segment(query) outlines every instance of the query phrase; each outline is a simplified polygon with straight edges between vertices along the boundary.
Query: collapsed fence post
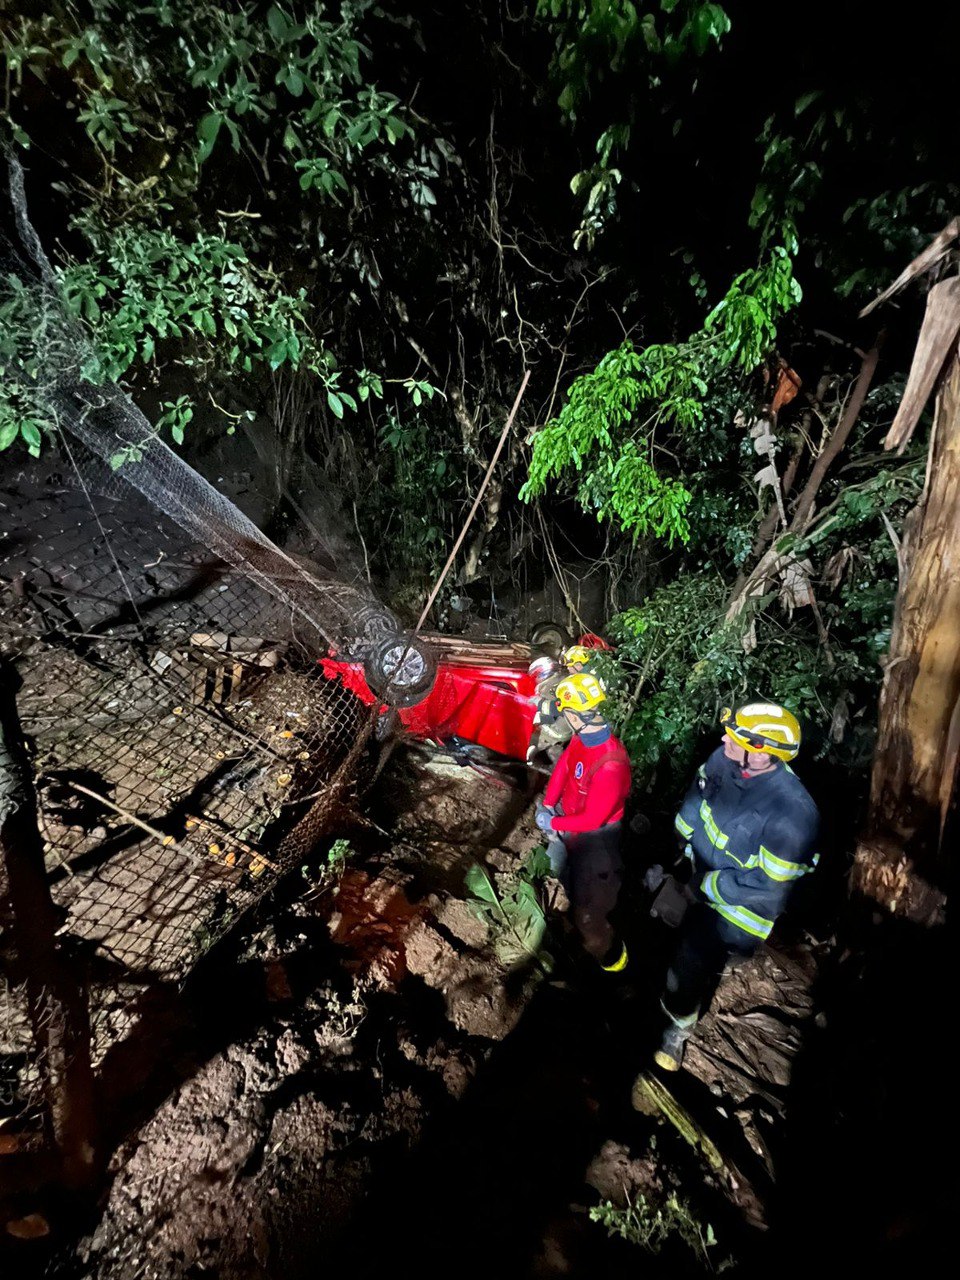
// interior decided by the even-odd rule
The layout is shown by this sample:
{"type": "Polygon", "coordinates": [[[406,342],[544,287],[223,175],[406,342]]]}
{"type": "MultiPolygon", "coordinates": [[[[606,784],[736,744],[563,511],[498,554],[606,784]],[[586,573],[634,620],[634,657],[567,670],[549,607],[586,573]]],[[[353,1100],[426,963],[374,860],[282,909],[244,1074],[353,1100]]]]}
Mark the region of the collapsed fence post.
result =
{"type": "Polygon", "coordinates": [[[35,795],[14,696],[20,680],[10,663],[0,660],[0,838],[2,923],[11,930],[16,957],[14,978],[25,985],[32,1028],[45,1090],[49,1130],[60,1154],[63,1183],[77,1191],[90,1184],[95,1172],[95,1117],[88,1009],[83,983],[65,962],[56,941],[57,916],[48,885],[42,838],[37,824],[35,795]]]}

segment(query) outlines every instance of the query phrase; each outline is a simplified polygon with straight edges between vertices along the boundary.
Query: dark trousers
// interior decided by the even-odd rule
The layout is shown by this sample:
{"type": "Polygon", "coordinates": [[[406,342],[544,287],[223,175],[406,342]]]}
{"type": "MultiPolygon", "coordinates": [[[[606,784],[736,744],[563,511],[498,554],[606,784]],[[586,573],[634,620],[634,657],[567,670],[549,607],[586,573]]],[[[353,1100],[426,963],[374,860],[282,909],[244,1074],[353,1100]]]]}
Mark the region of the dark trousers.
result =
{"type": "Polygon", "coordinates": [[[665,1009],[676,1021],[690,1024],[709,1007],[725,965],[733,955],[751,956],[759,946],[759,942],[727,922],[706,904],[696,903],[689,908],[680,926],[677,947],[667,971],[663,1003],[665,1009]]]}
{"type": "Polygon", "coordinates": [[[611,949],[614,939],[614,930],[609,918],[616,905],[622,881],[621,824],[614,823],[595,831],[566,835],[563,840],[569,855],[561,878],[571,903],[571,915],[586,950],[594,957],[602,960],[611,949]]]}

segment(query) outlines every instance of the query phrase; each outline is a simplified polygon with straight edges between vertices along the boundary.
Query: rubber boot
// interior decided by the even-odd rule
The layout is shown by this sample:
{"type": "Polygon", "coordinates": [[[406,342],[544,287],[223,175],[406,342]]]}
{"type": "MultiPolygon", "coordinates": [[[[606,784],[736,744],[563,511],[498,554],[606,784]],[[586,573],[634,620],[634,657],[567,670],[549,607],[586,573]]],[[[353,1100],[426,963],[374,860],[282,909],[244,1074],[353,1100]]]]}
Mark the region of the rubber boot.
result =
{"type": "Polygon", "coordinates": [[[685,1046],[692,1030],[670,1025],[665,1031],[659,1047],[653,1056],[656,1064],[664,1070],[674,1072],[679,1071],[682,1065],[685,1046]]]}
{"type": "Polygon", "coordinates": [[[699,1016],[699,1010],[690,1015],[678,1017],[670,1012],[665,1006],[661,1005],[669,1020],[669,1024],[664,1032],[660,1046],[654,1055],[654,1060],[661,1069],[673,1072],[679,1071],[682,1065],[686,1041],[690,1038],[699,1016]]]}

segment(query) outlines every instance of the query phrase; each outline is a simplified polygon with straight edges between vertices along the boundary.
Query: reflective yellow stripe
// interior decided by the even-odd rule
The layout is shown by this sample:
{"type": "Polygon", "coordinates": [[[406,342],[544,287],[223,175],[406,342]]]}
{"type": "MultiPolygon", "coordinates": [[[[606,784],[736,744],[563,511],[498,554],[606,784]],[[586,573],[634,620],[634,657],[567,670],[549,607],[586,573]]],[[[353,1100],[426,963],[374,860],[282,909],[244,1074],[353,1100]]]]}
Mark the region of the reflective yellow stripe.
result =
{"type": "Polygon", "coordinates": [[[685,821],[678,812],[675,819],[675,829],[687,839],[693,832],[693,827],[685,821]]]}
{"type": "Polygon", "coordinates": [[[818,855],[811,864],[803,864],[789,861],[776,856],[768,849],[761,845],[760,850],[759,864],[762,870],[774,881],[782,883],[797,879],[812,871],[818,860],[818,855]]]}
{"type": "Polygon", "coordinates": [[[604,971],[614,973],[624,970],[628,962],[628,953],[625,943],[623,943],[620,955],[611,965],[605,965],[601,963],[601,967],[604,971]]]}
{"type": "Polygon", "coordinates": [[[747,870],[751,869],[759,864],[759,859],[755,854],[744,861],[741,860],[727,848],[726,855],[742,869],[747,870]]]}
{"type": "Polygon", "coordinates": [[[713,818],[711,808],[705,800],[700,803],[699,813],[704,825],[705,831],[714,847],[725,850],[729,837],[720,830],[713,818]]]}
{"type": "Polygon", "coordinates": [[[772,929],[774,922],[759,915],[742,906],[727,903],[720,893],[718,886],[719,871],[714,871],[705,876],[701,887],[710,904],[724,919],[753,936],[762,940],[767,938],[772,929]]]}

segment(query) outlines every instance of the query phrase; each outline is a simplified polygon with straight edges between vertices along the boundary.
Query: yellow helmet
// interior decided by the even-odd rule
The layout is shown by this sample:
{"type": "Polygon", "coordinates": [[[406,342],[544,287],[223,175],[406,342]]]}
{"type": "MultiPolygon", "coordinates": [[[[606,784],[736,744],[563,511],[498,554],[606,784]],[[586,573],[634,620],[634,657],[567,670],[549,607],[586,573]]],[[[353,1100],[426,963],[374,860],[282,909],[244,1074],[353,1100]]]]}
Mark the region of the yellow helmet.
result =
{"type": "Polygon", "coordinates": [[[735,710],[724,708],[721,713],[720,721],[727,735],[739,746],[748,751],[771,754],[785,761],[790,761],[795,757],[800,747],[801,733],[799,722],[789,710],[776,704],[759,702],[746,705],[735,710]]]}
{"type": "Polygon", "coordinates": [[[597,679],[588,673],[577,673],[562,680],[557,687],[556,700],[559,711],[569,710],[579,714],[592,711],[606,700],[606,694],[597,679]]]}
{"type": "Polygon", "coordinates": [[[561,655],[561,661],[566,667],[575,664],[587,665],[592,661],[591,653],[583,646],[579,645],[575,645],[564,650],[561,655]]]}

